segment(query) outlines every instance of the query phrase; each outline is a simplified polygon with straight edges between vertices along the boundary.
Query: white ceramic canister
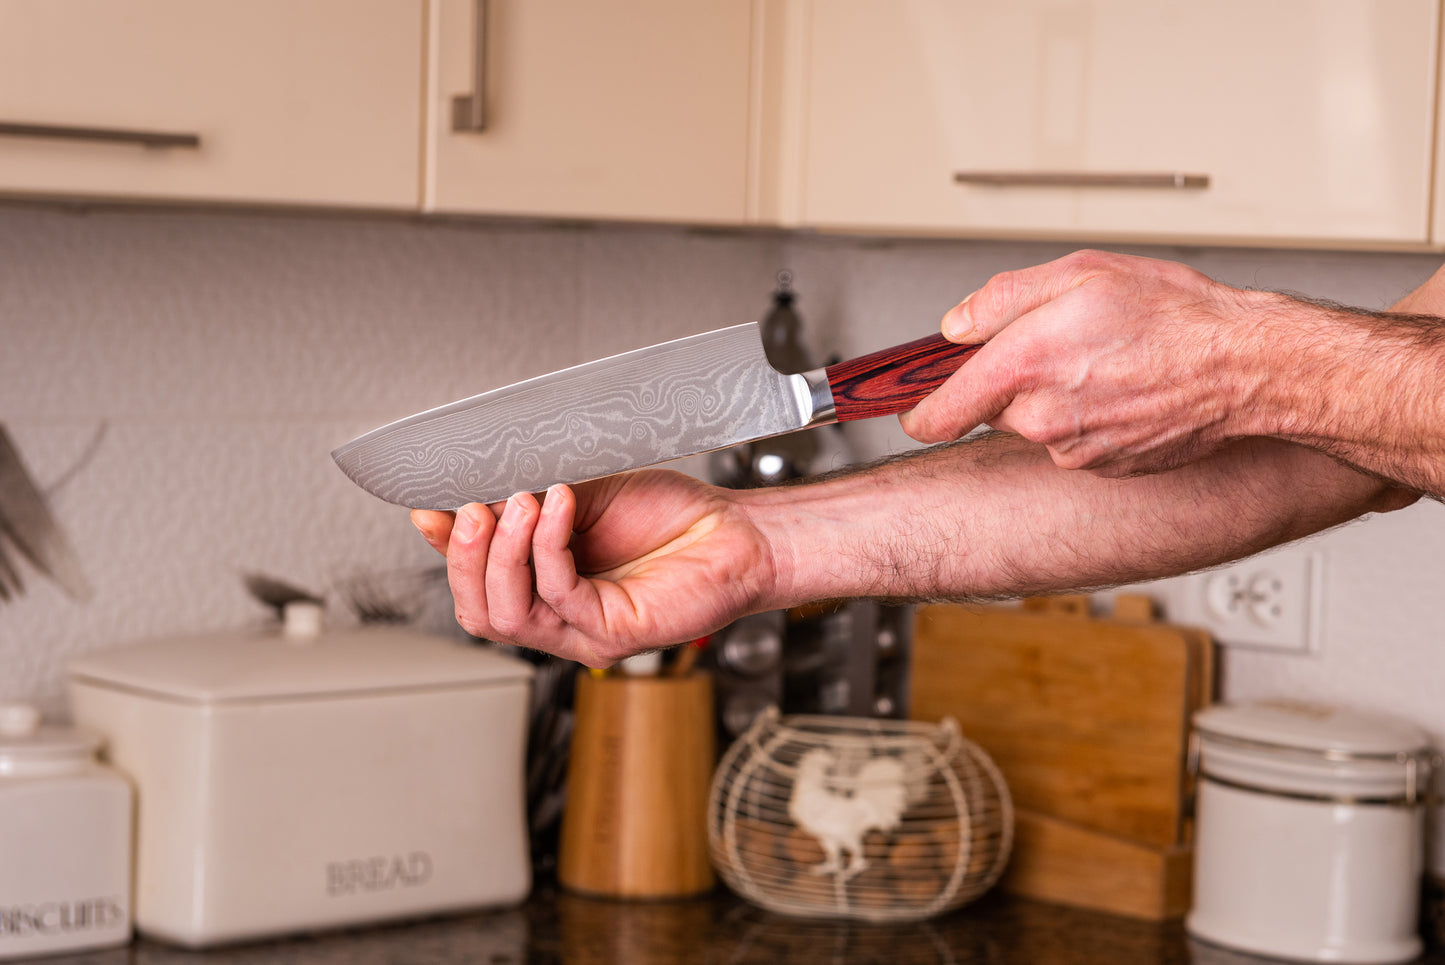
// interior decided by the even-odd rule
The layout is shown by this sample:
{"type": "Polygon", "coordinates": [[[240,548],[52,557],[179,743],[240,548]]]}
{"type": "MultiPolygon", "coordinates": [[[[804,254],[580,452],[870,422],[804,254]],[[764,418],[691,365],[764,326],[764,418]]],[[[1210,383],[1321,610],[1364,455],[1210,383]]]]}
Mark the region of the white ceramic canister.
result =
{"type": "Polygon", "coordinates": [[[1410,960],[1422,951],[1417,919],[1424,851],[1423,816],[1431,755],[1423,732],[1407,722],[1343,709],[1284,701],[1210,707],[1195,716],[1199,773],[1193,908],[1186,921],[1189,932],[1201,940],[1239,950],[1302,961],[1388,963],[1410,960]]]}
{"type": "Polygon", "coordinates": [[[25,704],[0,705],[0,960],[122,945],[131,937],[132,789],[125,779],[96,760],[102,737],[90,731],[41,725],[39,712],[25,704]]]}

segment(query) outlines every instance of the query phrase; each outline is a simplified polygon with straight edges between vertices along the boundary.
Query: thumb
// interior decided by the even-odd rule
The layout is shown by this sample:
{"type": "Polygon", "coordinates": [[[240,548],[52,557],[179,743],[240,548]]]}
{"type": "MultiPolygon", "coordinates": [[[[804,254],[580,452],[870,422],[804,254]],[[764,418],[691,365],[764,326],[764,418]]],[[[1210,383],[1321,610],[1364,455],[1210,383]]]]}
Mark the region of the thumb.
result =
{"type": "Polygon", "coordinates": [[[996,274],[985,285],[968,296],[943,316],[941,327],[943,335],[953,342],[963,344],[987,341],[1019,318],[1039,308],[1082,284],[1109,267],[1114,257],[1100,252],[1081,251],[1042,265],[996,274]]]}

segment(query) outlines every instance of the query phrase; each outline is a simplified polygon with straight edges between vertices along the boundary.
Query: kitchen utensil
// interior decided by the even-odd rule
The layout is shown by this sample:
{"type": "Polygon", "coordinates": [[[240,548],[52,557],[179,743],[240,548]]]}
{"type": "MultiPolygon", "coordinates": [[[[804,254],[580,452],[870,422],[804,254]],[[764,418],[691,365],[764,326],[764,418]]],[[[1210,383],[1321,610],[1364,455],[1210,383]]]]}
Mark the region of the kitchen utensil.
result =
{"type": "Polygon", "coordinates": [[[685,677],[610,675],[599,677],[583,672],[576,675],[575,721],[567,782],[568,794],[561,832],[558,874],[561,884],[578,892],[612,897],[659,898],[699,894],[712,888],[715,882],[709,861],[706,831],[706,799],[716,757],[711,678],[698,672],[685,677]]]}
{"type": "Polygon", "coordinates": [[[784,375],[769,366],[756,322],[651,346],[536,378],[421,413],[369,432],[333,451],[333,458],[355,483],[383,499],[413,508],[452,510],[468,502],[496,502],[519,492],[537,492],[557,483],[575,483],[814,426],[902,412],[912,407],[950,376],[979,346],[954,344],[937,335],[801,374],[784,375]]]}
{"type": "Polygon", "coordinates": [[[71,704],[75,720],[108,736],[110,760],[136,782],[138,795],[135,921],[141,932],[180,944],[201,946],[291,932],[514,903],[525,897],[531,884],[523,779],[530,665],[483,647],[385,626],[321,631],[314,604],[291,603],[281,630],[154,641],[87,655],[70,663],[71,704]]]}
{"type": "Polygon", "coordinates": [[[101,736],[89,730],[42,725],[36,708],[21,704],[0,705],[0,960],[127,944],[131,936],[132,788],[119,774],[95,760],[101,736]]]}
{"type": "Polygon", "coordinates": [[[1152,920],[1176,918],[1188,910],[1192,853],[1189,814],[1193,782],[1187,768],[1189,714],[1210,701],[1213,674],[1212,643],[1202,631],[1144,622],[1150,611],[1127,597],[1119,609],[1129,619],[1093,619],[1086,596],[1026,601],[1026,607],[929,606],[918,611],[912,651],[911,717],[927,721],[952,716],[998,763],[1018,804],[1015,855],[1000,887],[1014,894],[1152,920]]]}
{"type": "Polygon", "coordinates": [[[994,885],[1008,860],[1012,837],[1012,809],[1007,786],[986,753],[961,735],[953,720],[938,725],[866,718],[779,714],[770,709],[730,748],[718,766],[708,804],[709,841],[715,867],[735,892],[773,911],[801,917],[901,921],[925,919],[962,906],[994,885]]]}
{"type": "MultiPolygon", "coordinates": [[[[80,601],[89,599],[92,591],[83,573],[77,554],[50,512],[47,501],[34,482],[3,425],[0,425],[0,532],[39,571],[55,581],[73,599],[80,601]]],[[[0,563],[0,586],[6,598],[23,590],[18,573],[8,559],[0,563]]],[[[4,557],[5,545],[0,541],[0,560],[4,557]]]]}
{"type": "Polygon", "coordinates": [[[1196,715],[1200,777],[1194,907],[1187,919],[1188,931],[1204,941],[1258,954],[1308,961],[1387,963],[1414,959],[1423,948],[1417,927],[1424,856],[1423,811],[1433,756],[1424,733],[1412,724],[1383,716],[1318,705],[1266,702],[1213,707],[1196,715]]]}

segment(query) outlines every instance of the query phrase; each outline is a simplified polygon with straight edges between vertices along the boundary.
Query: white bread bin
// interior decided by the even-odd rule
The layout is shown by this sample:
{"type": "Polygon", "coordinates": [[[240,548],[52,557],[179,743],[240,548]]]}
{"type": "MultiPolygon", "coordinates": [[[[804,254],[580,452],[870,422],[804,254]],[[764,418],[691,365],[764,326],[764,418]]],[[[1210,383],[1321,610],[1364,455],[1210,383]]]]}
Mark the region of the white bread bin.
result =
{"type": "Polygon", "coordinates": [[[137,786],[135,922],[149,936],[195,947],[277,934],[520,902],[531,886],[523,778],[531,666],[485,648],[387,627],[322,633],[313,618],[287,622],[293,631],[166,640],[89,655],[70,665],[70,691],[75,721],[106,735],[109,757],[137,786]]]}

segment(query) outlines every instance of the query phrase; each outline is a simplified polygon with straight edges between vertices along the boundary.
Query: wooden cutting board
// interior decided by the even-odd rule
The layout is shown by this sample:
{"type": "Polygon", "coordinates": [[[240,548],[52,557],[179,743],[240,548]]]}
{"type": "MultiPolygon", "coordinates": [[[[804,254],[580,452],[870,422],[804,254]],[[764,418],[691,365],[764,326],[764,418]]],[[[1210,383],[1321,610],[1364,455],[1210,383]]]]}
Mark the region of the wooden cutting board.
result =
{"type": "Polygon", "coordinates": [[[1198,631],[1135,620],[1094,619],[1068,612],[1001,607],[934,605],[919,610],[913,638],[911,716],[922,721],[956,717],[964,735],[984,748],[1000,766],[1018,808],[1152,848],[1169,849],[1188,843],[1188,725],[1193,711],[1208,702],[1212,669],[1209,639],[1198,631]]]}

